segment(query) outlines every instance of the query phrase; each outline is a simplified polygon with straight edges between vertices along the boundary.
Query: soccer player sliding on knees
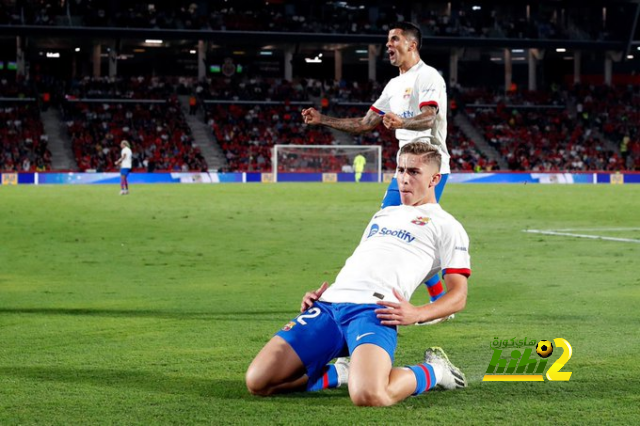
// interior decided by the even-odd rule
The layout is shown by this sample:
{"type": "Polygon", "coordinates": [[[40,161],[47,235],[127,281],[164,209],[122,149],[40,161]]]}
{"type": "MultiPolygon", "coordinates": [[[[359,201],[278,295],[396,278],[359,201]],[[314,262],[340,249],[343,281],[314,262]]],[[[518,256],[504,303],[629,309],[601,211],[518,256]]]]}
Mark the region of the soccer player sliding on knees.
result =
{"type": "Polygon", "coordinates": [[[304,294],[301,305],[301,314],[288,323],[265,345],[252,362],[246,373],[246,386],[252,394],[265,396],[292,391],[313,391],[347,385],[352,402],[360,406],[386,406],[394,404],[412,395],[419,395],[434,388],[453,389],[465,387],[467,383],[464,374],[452,364],[441,348],[433,347],[426,350],[424,360],[406,367],[392,367],[397,343],[397,328],[450,315],[464,309],[467,296],[467,280],[470,274],[469,240],[464,228],[436,202],[435,189],[440,180],[441,155],[438,149],[429,144],[414,142],[401,147],[397,169],[397,179],[402,205],[388,207],[377,212],[364,231],[360,243],[330,286],[325,282],[319,289],[304,294]],[[416,307],[409,302],[412,294],[425,279],[437,274],[442,269],[449,291],[435,302],[416,307]],[[333,358],[351,356],[350,364],[340,360],[333,364],[328,364],[333,358]]]}

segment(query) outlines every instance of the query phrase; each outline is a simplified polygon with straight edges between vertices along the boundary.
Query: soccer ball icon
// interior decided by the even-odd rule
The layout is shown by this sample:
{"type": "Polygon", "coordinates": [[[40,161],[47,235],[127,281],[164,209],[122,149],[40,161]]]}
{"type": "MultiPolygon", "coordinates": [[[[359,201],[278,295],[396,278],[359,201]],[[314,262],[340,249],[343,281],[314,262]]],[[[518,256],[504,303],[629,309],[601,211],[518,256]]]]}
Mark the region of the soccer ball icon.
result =
{"type": "Polygon", "coordinates": [[[547,340],[542,340],[536,344],[536,352],[539,356],[543,358],[547,358],[552,354],[553,350],[553,346],[551,342],[547,340]]]}

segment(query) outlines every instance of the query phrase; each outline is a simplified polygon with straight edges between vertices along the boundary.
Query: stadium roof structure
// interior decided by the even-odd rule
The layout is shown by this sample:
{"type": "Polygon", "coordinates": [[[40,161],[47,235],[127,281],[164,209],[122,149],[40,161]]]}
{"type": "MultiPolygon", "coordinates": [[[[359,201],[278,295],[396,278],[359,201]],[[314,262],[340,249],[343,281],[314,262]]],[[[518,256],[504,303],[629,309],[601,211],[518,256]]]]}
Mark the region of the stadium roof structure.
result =
{"type": "MultiPolygon", "coordinates": [[[[105,27],[47,27],[31,25],[23,26],[0,26],[0,36],[23,36],[32,37],[102,39],[107,38],[124,39],[203,40],[218,43],[291,43],[293,39],[297,43],[309,45],[336,44],[380,44],[383,36],[364,34],[340,34],[240,31],[191,30],[145,29],[105,27]]],[[[562,47],[579,50],[596,50],[600,51],[613,50],[626,50],[631,40],[607,41],[551,39],[456,37],[436,37],[424,36],[422,46],[457,47],[489,47],[512,48],[553,48],[562,47]]]]}

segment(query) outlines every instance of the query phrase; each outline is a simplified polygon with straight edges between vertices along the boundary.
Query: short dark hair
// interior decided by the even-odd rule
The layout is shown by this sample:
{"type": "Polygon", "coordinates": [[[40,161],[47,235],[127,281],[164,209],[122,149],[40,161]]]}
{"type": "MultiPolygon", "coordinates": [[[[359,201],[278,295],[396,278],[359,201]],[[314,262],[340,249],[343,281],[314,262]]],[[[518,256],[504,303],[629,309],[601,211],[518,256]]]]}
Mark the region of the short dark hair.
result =
{"type": "Polygon", "coordinates": [[[420,156],[423,163],[428,164],[432,164],[436,166],[437,170],[440,170],[442,159],[439,149],[428,142],[417,139],[404,145],[400,150],[400,155],[407,154],[411,154],[420,156]]]}
{"type": "Polygon", "coordinates": [[[422,34],[420,28],[416,25],[410,22],[401,21],[403,22],[397,22],[392,24],[389,28],[392,29],[401,29],[403,33],[407,33],[416,38],[418,51],[421,49],[422,43],[422,34]]]}

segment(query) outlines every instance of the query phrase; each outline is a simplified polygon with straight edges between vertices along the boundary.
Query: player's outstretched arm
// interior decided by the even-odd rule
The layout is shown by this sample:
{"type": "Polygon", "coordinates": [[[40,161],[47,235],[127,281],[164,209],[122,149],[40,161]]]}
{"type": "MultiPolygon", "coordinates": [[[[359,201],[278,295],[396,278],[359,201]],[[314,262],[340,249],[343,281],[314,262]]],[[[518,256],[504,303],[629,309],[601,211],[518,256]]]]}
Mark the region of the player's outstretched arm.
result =
{"type": "Polygon", "coordinates": [[[302,110],[302,115],[305,123],[313,125],[322,125],[353,134],[361,134],[372,130],[382,122],[382,118],[378,114],[371,110],[369,110],[365,116],[360,118],[337,118],[324,115],[319,112],[314,108],[310,108],[302,110]]]}
{"type": "Polygon", "coordinates": [[[302,300],[300,312],[304,312],[312,306],[321,296],[329,286],[328,282],[324,281],[321,287],[314,291],[308,292],[305,294],[302,300]]]}
{"type": "Polygon", "coordinates": [[[386,113],[382,120],[385,127],[391,130],[404,129],[417,131],[421,131],[431,129],[435,123],[437,112],[437,108],[432,106],[427,105],[422,107],[421,114],[411,118],[404,119],[393,113],[386,113]]]}

